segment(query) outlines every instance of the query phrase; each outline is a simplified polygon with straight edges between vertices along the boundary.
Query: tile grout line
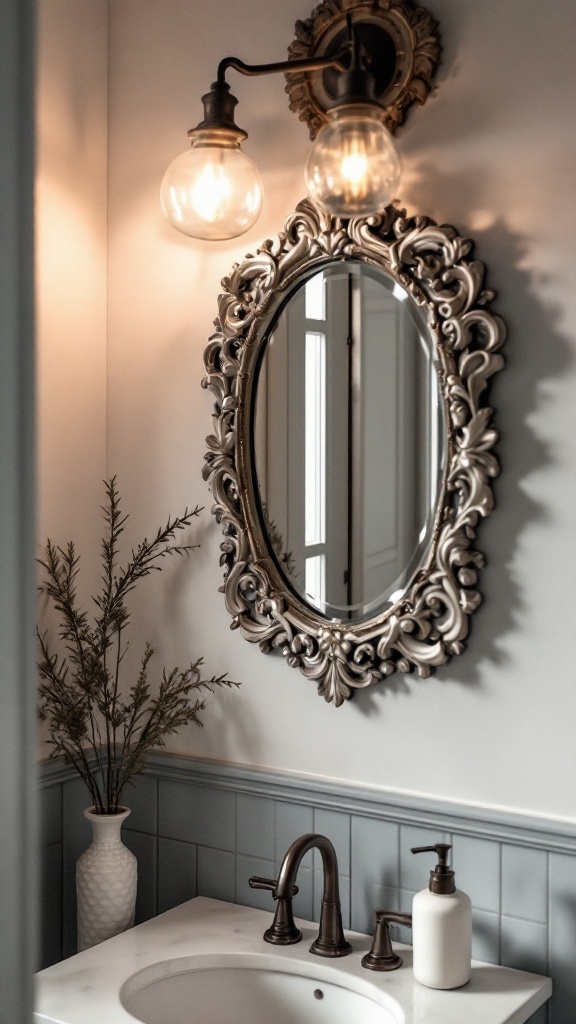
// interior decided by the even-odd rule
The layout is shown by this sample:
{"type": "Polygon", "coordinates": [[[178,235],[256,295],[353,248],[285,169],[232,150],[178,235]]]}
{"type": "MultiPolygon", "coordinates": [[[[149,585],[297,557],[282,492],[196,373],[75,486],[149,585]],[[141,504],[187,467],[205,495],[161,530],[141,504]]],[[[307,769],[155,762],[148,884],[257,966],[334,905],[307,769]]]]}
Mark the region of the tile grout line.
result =
{"type": "Polygon", "coordinates": [[[160,809],[160,779],[156,778],[155,794],[156,796],[155,821],[155,876],[155,913],[158,914],[159,910],[160,874],[160,823],[159,819],[160,809]]]}
{"type": "Polygon", "coordinates": [[[239,868],[238,863],[238,794],[236,791],[234,794],[234,902],[237,902],[238,892],[238,872],[239,868]]]}
{"type": "Polygon", "coordinates": [[[402,834],[403,826],[399,825],[397,833],[396,846],[397,847],[396,854],[397,858],[396,867],[396,873],[398,889],[399,894],[402,889],[402,859],[401,855],[402,849],[402,834]]]}
{"type": "Polygon", "coordinates": [[[348,863],[349,873],[348,902],[348,915],[349,927],[352,928],[352,815],[348,814],[348,863]]]}
{"type": "Polygon", "coordinates": [[[502,928],[503,906],[503,843],[499,842],[498,845],[499,882],[498,903],[498,963],[501,964],[502,958],[502,928]]]}
{"type": "Polygon", "coordinates": [[[60,957],[64,958],[64,941],[65,919],[65,863],[64,838],[64,782],[59,783],[60,799],[60,817],[61,839],[61,886],[60,919],[61,931],[60,940],[60,957]]]}
{"type": "MultiPolygon", "coordinates": [[[[552,896],[551,857],[548,851],[546,861],[547,891],[547,927],[546,931],[547,947],[547,972],[550,976],[552,936],[551,932],[552,926],[552,896]]],[[[551,1003],[550,999],[546,1005],[546,1020],[551,1022],[552,1016],[551,1003]]]]}
{"type": "MultiPolygon", "coordinates": [[[[546,972],[549,976],[550,970],[550,923],[551,919],[550,902],[551,889],[550,884],[550,854],[547,850],[546,855],[546,884],[547,906],[546,941],[546,972]]],[[[551,1020],[551,1003],[548,999],[544,1010],[545,1024],[549,1024],[551,1020]]]]}

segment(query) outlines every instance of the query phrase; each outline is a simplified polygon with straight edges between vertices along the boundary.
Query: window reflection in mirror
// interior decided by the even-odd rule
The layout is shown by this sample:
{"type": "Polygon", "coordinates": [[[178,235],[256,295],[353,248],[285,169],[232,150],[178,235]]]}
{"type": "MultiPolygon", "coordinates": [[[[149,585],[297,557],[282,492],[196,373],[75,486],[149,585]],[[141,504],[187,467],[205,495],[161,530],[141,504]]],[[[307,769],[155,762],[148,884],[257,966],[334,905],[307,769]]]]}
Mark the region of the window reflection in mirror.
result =
{"type": "Polygon", "coordinates": [[[433,336],[418,305],[392,277],[364,263],[350,261],[327,265],[295,289],[270,327],[258,376],[254,412],[254,464],[263,524],[272,552],[288,584],[299,596],[327,618],[354,622],[379,614],[403,595],[416,568],[421,567],[432,542],[445,459],[446,437],[443,406],[439,395],[433,336]]]}

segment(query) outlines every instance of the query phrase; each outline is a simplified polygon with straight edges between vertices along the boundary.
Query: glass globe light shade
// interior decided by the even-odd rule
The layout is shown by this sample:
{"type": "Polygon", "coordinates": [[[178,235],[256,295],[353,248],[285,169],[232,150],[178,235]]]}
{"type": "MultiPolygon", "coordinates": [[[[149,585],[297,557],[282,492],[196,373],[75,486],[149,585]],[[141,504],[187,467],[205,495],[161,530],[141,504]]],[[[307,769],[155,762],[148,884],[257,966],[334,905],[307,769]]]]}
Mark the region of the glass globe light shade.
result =
{"type": "Polygon", "coordinates": [[[308,155],[305,170],[305,179],[309,194],[320,202],[330,213],[340,217],[365,216],[379,211],[395,198],[402,171],[400,154],[392,135],[376,117],[372,116],[368,105],[337,107],[331,115],[330,121],[322,127],[308,155]]]}
{"type": "Polygon", "coordinates": [[[240,140],[232,135],[214,131],[203,131],[196,135],[190,149],[179,155],[169,166],[161,184],[160,199],[163,212],[172,226],[188,236],[209,240],[221,240],[233,238],[247,231],[256,221],[261,211],[263,199],[263,188],[260,175],[254,163],[240,148],[240,140]]]}

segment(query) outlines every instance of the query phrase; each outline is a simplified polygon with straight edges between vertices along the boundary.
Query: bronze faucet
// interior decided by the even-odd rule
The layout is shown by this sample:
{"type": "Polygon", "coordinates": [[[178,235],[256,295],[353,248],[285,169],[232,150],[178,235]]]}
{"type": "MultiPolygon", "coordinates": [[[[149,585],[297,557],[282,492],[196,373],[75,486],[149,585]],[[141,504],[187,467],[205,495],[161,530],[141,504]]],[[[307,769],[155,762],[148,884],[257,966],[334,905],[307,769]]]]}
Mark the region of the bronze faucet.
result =
{"type": "Polygon", "coordinates": [[[253,876],[249,881],[250,887],[271,890],[277,905],[273,923],[263,936],[266,942],[283,945],[296,943],[302,939],[302,933],[295,925],[292,907],[292,897],[298,891],[295,885],[296,876],[303,856],[312,848],[320,849],[323,866],[323,893],[318,936],[311,945],[310,952],[323,957],[342,957],[352,952],[352,946],[344,937],[340,905],[337,857],[333,845],[325,836],[317,834],[305,834],[292,843],[284,857],[277,880],[253,876]]]}

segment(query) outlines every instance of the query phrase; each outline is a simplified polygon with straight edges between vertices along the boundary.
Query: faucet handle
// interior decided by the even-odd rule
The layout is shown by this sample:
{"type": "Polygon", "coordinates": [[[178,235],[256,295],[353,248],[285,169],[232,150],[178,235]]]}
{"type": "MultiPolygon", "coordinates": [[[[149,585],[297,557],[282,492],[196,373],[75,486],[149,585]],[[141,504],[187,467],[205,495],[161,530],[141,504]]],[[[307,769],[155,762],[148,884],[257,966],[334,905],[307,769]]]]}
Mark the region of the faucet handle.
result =
{"type": "MultiPolygon", "coordinates": [[[[277,887],[277,879],[271,879],[258,876],[253,876],[249,878],[249,884],[251,888],[271,891],[274,895],[277,887]]],[[[292,896],[298,895],[299,890],[298,886],[294,885],[292,888],[292,896]]]]}
{"type": "Polygon", "coordinates": [[[412,915],[383,910],[375,911],[376,925],[375,933],[370,951],[363,957],[361,962],[362,966],[371,970],[382,971],[390,971],[399,968],[402,963],[401,957],[393,952],[389,931],[389,923],[396,923],[411,927],[412,923],[412,915]]]}
{"type": "Polygon", "coordinates": [[[248,879],[251,888],[267,890],[271,891],[274,899],[277,903],[274,920],[271,926],[264,934],[265,941],[275,944],[287,945],[300,941],[302,934],[295,924],[293,916],[292,903],[292,897],[300,891],[296,885],[292,886],[291,893],[279,898],[277,894],[278,880],[257,876],[253,876],[248,879]]]}

